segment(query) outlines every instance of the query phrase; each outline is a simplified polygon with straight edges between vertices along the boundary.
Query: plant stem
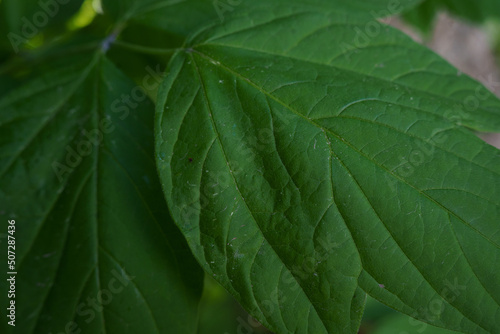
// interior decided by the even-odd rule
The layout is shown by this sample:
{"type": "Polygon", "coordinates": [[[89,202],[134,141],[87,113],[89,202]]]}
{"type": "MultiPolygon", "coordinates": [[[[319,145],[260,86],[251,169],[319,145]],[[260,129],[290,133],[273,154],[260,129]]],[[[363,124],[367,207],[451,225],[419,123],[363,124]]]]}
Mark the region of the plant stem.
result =
{"type": "Polygon", "coordinates": [[[154,55],[169,55],[181,50],[185,50],[182,48],[158,48],[148,47],[130,43],[117,40],[113,42],[113,45],[119,46],[123,48],[142,53],[154,55]]]}

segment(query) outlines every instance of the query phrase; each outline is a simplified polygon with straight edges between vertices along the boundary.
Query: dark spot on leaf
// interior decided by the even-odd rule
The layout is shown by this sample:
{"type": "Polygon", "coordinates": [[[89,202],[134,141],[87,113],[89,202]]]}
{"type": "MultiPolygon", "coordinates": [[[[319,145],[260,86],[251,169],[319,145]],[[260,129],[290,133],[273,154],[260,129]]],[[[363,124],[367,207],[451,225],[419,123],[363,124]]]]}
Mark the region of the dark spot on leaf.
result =
{"type": "Polygon", "coordinates": [[[191,162],[193,161],[193,158],[188,158],[188,161],[191,162]]]}

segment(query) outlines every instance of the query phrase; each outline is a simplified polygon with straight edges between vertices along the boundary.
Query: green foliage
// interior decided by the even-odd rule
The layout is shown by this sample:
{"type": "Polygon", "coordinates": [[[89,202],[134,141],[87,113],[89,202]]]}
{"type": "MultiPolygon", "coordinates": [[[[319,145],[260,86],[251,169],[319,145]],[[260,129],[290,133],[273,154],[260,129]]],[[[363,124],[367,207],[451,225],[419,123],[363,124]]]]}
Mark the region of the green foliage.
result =
{"type": "Polygon", "coordinates": [[[74,327],[87,334],[113,331],[125,333],[164,333],[171,329],[177,332],[192,332],[195,328],[197,304],[201,291],[201,278],[182,237],[172,224],[160,190],[153,159],[153,105],[143,94],[129,105],[123,102],[123,96],[139,94],[134,84],[98,51],[70,59],[71,66],[56,64],[54,69],[0,99],[2,132],[2,154],[0,158],[2,219],[14,219],[18,222],[17,281],[19,292],[16,301],[18,322],[15,329],[2,322],[3,333],[38,333],[59,332],[73,321],[74,327]],[[94,307],[90,299],[101,298],[106,308],[94,307]]]}
{"type": "MultiPolygon", "coordinates": [[[[234,330],[265,332],[257,323],[237,310],[212,279],[228,291],[249,314],[275,333],[358,333],[368,295],[408,316],[388,317],[374,333],[422,332],[427,333],[500,333],[500,151],[478,139],[473,131],[500,132],[500,101],[482,86],[400,32],[380,23],[377,18],[402,13],[415,7],[420,1],[313,0],[303,1],[103,0],[101,15],[88,14],[88,2],[78,18],[90,26],[61,28],[75,15],[74,9],[61,10],[56,29],[41,27],[42,45],[24,43],[3,49],[0,70],[0,217],[4,234],[9,220],[16,220],[16,327],[1,322],[1,333],[204,333],[234,330]],[[208,277],[201,303],[203,270],[208,277]]],[[[6,318],[8,281],[2,279],[1,316],[6,318]]],[[[16,2],[0,1],[0,17],[8,14],[16,2]]],[[[5,235],[0,266],[8,268],[5,235]]],[[[0,30],[8,34],[18,22],[14,19],[0,30]]]]}
{"type": "Polygon", "coordinates": [[[446,10],[453,14],[461,17],[471,22],[477,23],[481,23],[490,18],[500,19],[500,6],[497,0],[425,0],[412,10],[403,15],[407,22],[411,23],[422,31],[428,33],[432,27],[433,22],[436,15],[439,11],[446,10]]]}
{"type": "Polygon", "coordinates": [[[42,0],[38,1],[28,0],[2,0],[0,3],[0,48],[13,48],[16,52],[24,45],[32,43],[34,38],[40,38],[42,33],[47,30],[58,31],[65,26],[66,21],[78,11],[84,0],[42,0]]]}

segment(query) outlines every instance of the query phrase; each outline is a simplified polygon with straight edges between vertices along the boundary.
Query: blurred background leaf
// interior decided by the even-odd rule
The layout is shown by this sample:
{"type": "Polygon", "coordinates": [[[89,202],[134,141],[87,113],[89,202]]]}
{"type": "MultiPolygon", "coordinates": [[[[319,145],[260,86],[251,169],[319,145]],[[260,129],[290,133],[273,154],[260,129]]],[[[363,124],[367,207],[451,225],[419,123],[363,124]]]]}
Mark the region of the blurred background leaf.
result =
{"type": "Polygon", "coordinates": [[[439,11],[447,10],[451,13],[471,22],[482,23],[491,18],[500,18],[500,3],[496,0],[426,0],[404,15],[405,20],[426,34],[429,34],[432,28],[436,16],[439,11]]]}
{"type": "Polygon", "coordinates": [[[39,1],[27,0],[3,0],[0,3],[0,31],[2,32],[0,36],[0,46],[5,49],[10,47],[16,52],[25,47],[36,47],[42,44],[46,38],[59,35],[66,24],[67,20],[77,13],[83,3],[84,0],[43,0],[39,1]]]}

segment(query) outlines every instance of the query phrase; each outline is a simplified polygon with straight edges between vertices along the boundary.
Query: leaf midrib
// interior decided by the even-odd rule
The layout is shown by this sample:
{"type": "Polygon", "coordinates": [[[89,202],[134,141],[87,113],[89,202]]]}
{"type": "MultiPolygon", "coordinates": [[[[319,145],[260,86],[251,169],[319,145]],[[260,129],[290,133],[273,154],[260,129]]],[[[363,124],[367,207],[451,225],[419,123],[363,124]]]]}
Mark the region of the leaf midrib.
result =
{"type": "MultiPolygon", "coordinates": [[[[248,205],[244,199],[243,195],[242,195],[237,182],[231,170],[228,166],[229,173],[235,185],[235,187],[241,199],[259,231],[270,247],[286,269],[291,273],[298,286],[299,286],[311,305],[315,311],[319,319],[322,319],[321,323],[328,334],[328,330],[314,303],[312,303],[311,299],[295,276],[289,268],[287,264],[281,258],[276,251],[272,246],[272,244],[268,242],[266,237],[248,205]]],[[[204,95],[206,105],[210,115],[211,124],[216,134],[217,141],[219,144],[222,153],[226,162],[228,161],[226,153],[222,144],[218,130],[214,120],[210,105],[208,102],[208,97],[205,85],[195,59],[191,53],[190,56],[196,69],[198,77],[200,81],[204,95]]]]}
{"type": "MultiPolygon", "coordinates": [[[[454,129],[462,132],[467,131],[460,125],[453,123],[442,115],[426,110],[416,108],[412,106],[401,104],[397,102],[390,102],[391,104],[398,105],[402,107],[425,113],[441,119],[454,127],[452,128],[443,129],[443,131],[454,129]]],[[[246,50],[264,54],[271,56],[285,57],[296,61],[308,63],[316,65],[329,67],[331,65],[312,62],[307,60],[264,52],[257,50],[242,48],[246,50]]],[[[479,164],[474,161],[467,160],[465,157],[459,155],[455,152],[452,152],[445,150],[438,146],[436,146],[437,148],[475,165],[494,173],[500,175],[500,171],[495,171],[485,166],[479,164]]],[[[402,131],[387,124],[371,121],[366,119],[365,122],[374,122],[379,125],[387,127],[406,135],[420,140],[425,142],[425,139],[411,134],[400,132],[402,131]]],[[[226,66],[225,66],[232,74],[237,73],[240,78],[250,83],[250,80],[242,75],[226,66]]],[[[388,80],[378,78],[378,77],[371,76],[372,79],[385,81],[388,83],[396,84],[402,87],[411,88],[398,83],[393,83],[388,80]]],[[[265,91],[256,84],[252,82],[253,86],[263,93],[269,96],[274,96],[270,93],[265,91]]],[[[198,50],[192,49],[202,55],[203,55],[209,59],[214,60],[209,56],[198,50]]],[[[342,116],[335,115],[335,116],[317,118],[322,119],[338,117],[342,117],[347,118],[347,116],[342,116]]],[[[349,71],[358,75],[363,75],[363,73],[349,71]]],[[[345,69],[331,66],[341,71],[345,69]]],[[[426,94],[428,92],[416,89],[419,91],[426,94]]],[[[377,101],[386,102],[386,101],[380,99],[376,99],[377,101]]],[[[305,118],[305,116],[297,112],[296,113],[305,118]]],[[[231,48],[238,49],[238,48],[230,46],[231,48]]],[[[286,108],[287,104],[282,103],[286,108]]],[[[349,106],[348,105],[343,107],[345,108],[349,106]]],[[[220,45],[225,47],[227,45],[220,45]]],[[[351,115],[350,118],[354,118],[351,115]]]]}
{"type": "MultiPolygon", "coordinates": [[[[438,100],[443,100],[443,99],[455,104],[459,103],[461,105],[463,102],[448,96],[440,96],[432,92],[425,90],[399,82],[394,82],[387,78],[376,76],[370,73],[358,72],[352,69],[336,65],[330,62],[328,63],[323,63],[309,59],[298,58],[293,56],[265,51],[261,49],[257,49],[241,46],[235,46],[230,44],[218,43],[202,43],[192,46],[192,49],[203,54],[203,52],[196,49],[196,47],[225,47],[237,50],[243,50],[263,54],[272,57],[282,57],[297,61],[303,62],[315,65],[331,67],[332,68],[354,74],[358,76],[365,76],[374,79],[379,80],[392,85],[396,84],[408,90],[422,93],[432,97],[438,100]]],[[[440,114],[431,113],[434,115],[441,118],[451,124],[455,124],[459,126],[463,126],[465,125],[458,124],[440,114]]],[[[479,110],[489,115],[497,116],[493,111],[480,106],[479,110]]],[[[430,113],[429,111],[421,110],[421,111],[430,113]]]]}
{"type": "Polygon", "coordinates": [[[450,211],[434,199],[406,181],[394,174],[386,168],[370,158],[360,151],[353,145],[340,136],[329,129],[323,127],[313,121],[313,120],[306,117],[273,95],[270,94],[264,90],[255,83],[241,74],[224,65],[218,60],[216,60],[205,54],[197,50],[193,50],[202,57],[208,60],[213,64],[213,61],[220,64],[213,66],[218,66],[233,75],[247,82],[263,94],[269,97],[290,111],[315,127],[322,129],[335,137],[349,146],[362,156],[401,182],[412,188],[423,196],[427,198],[438,206],[444,209],[445,211],[450,213],[458,219],[496,247],[500,249],[500,245],[491,240],[485,235],[469,224],[456,214],[450,211]]]}

